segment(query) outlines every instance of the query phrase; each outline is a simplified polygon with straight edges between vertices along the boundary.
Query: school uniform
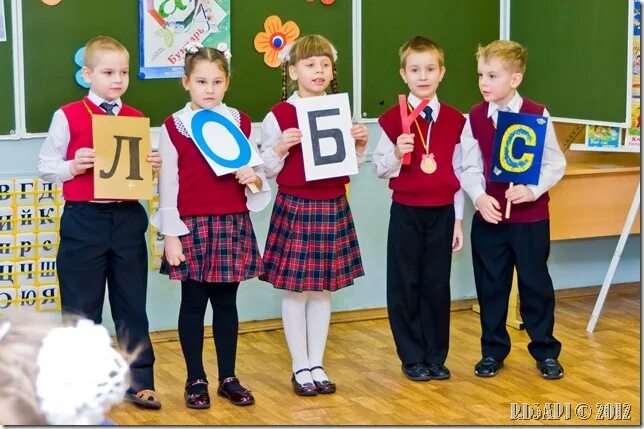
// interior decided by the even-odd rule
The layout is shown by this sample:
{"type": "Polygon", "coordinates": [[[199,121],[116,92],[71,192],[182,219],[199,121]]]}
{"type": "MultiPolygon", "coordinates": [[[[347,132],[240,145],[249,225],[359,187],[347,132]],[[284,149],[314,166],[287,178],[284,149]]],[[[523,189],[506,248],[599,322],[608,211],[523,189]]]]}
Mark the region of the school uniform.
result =
{"type": "MultiPolygon", "coordinates": [[[[549,198],[547,190],[561,179],[566,165],[565,159],[558,145],[551,120],[547,127],[545,146],[538,185],[526,185],[535,195],[535,201],[512,205],[510,219],[503,218],[497,225],[485,221],[477,211],[473,217],[471,235],[474,273],[479,304],[482,329],[481,345],[483,358],[489,356],[501,363],[510,352],[510,338],[505,327],[514,266],[517,270],[522,318],[531,340],[528,348],[532,356],[539,362],[549,358],[557,359],[562,345],[553,335],[555,302],[553,285],[547,265],[550,247],[549,215],[548,204],[549,198]]],[[[508,184],[490,181],[490,172],[496,122],[499,110],[549,116],[546,108],[516,93],[507,106],[499,106],[494,103],[481,102],[472,108],[461,139],[463,146],[463,171],[460,182],[474,203],[485,192],[499,201],[501,213],[505,213],[507,202],[504,195],[508,184]]]]}
{"type": "MultiPolygon", "coordinates": [[[[273,107],[263,122],[261,151],[267,176],[276,178],[278,190],[272,214],[264,255],[264,273],[259,278],[272,284],[275,288],[298,292],[307,291],[337,290],[352,285],[355,278],[364,275],[359,246],[352,216],[346,196],[346,184],[350,182],[347,176],[311,181],[306,181],[301,144],[291,147],[285,157],[280,159],[274,151],[273,146],[280,138],[283,131],[290,128],[298,128],[296,109],[291,101],[300,97],[296,91],[286,102],[282,102],[273,107]]],[[[359,157],[359,164],[364,162],[364,157],[359,157]]]]}
{"type": "MultiPolygon", "coordinates": [[[[133,390],[154,389],[153,371],[154,355],[150,341],[146,305],[147,281],[147,250],[145,236],[148,224],[147,213],[138,201],[98,200],[94,194],[93,169],[74,177],[69,168],[77,150],[84,147],[93,148],[92,115],[106,115],[106,110],[98,106],[107,102],[90,91],[87,97],[62,107],[55,113],[48,135],[41,150],[38,167],[40,177],[51,182],[63,181],[63,194],[66,202],[60,225],[60,244],[57,256],[57,265],[62,309],[65,314],[81,314],[97,323],[101,323],[106,281],[108,286],[110,305],[119,344],[131,353],[141,345],[140,352],[134,356],[134,361],[130,364],[133,390]]],[[[114,115],[141,117],[141,112],[116,100],[116,106],[105,106],[114,115]]]]}
{"type": "MultiPolygon", "coordinates": [[[[188,380],[206,379],[202,359],[203,345],[203,322],[208,300],[213,306],[213,329],[216,347],[220,381],[234,376],[238,327],[236,293],[240,282],[258,276],[262,271],[262,262],[248,210],[261,211],[270,202],[270,187],[260,167],[255,168],[257,174],[262,180],[262,189],[256,195],[239,183],[234,174],[216,175],[198,148],[181,120],[180,115],[191,108],[189,102],[184,108],[167,118],[160,129],[159,151],[164,161],[159,178],[159,209],[150,219],[163,235],[180,236],[185,261],[173,267],[163,257],[160,272],[175,280],[181,280],[181,305],[179,319],[179,333],[188,373],[188,380]]],[[[250,137],[251,122],[247,114],[222,104],[212,109],[237,125],[246,137],[250,137]]]]}
{"type": "MultiPolygon", "coordinates": [[[[460,136],[465,120],[461,113],[434,97],[410,128],[414,136],[414,146],[410,164],[405,166],[394,155],[397,138],[403,133],[398,105],[390,108],[378,120],[383,131],[373,157],[374,169],[379,177],[389,179],[389,187],[393,190],[387,244],[387,302],[389,319],[398,355],[404,365],[417,363],[444,364],[449,349],[450,276],[454,220],[463,218],[463,196],[458,178],[460,166],[460,136]],[[421,164],[429,152],[433,155],[436,168],[429,174],[423,171],[421,164]]],[[[407,99],[414,109],[421,101],[411,93],[407,99]]]]}

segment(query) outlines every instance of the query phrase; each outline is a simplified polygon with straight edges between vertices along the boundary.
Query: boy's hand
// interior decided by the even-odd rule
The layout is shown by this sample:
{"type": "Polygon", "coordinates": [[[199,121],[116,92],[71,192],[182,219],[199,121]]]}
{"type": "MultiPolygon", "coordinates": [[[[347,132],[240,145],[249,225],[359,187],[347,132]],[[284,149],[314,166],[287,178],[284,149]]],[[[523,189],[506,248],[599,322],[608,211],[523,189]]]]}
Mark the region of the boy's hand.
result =
{"type": "Polygon", "coordinates": [[[517,204],[521,203],[534,201],[535,199],[534,193],[527,186],[523,185],[515,185],[505,191],[505,198],[513,204],[517,204]]]}
{"type": "Polygon", "coordinates": [[[246,166],[241,168],[235,172],[235,177],[241,185],[245,185],[254,184],[261,189],[261,179],[256,174],[253,168],[249,166],[246,166]]]}
{"type": "Polygon", "coordinates": [[[154,151],[149,153],[146,159],[151,164],[153,172],[155,173],[159,172],[160,169],[162,164],[162,160],[160,154],[154,151]]]}
{"type": "Polygon", "coordinates": [[[182,244],[180,238],[175,236],[164,236],[164,255],[167,262],[172,266],[178,266],[182,262],[186,260],[185,256],[182,250],[182,244]]]}
{"type": "Polygon", "coordinates": [[[277,155],[281,158],[286,155],[289,149],[293,146],[301,143],[302,134],[300,130],[296,128],[289,128],[283,132],[282,137],[273,148],[277,155]]]}
{"type": "Polygon", "coordinates": [[[355,146],[360,156],[363,153],[367,145],[368,137],[368,132],[367,127],[363,124],[354,124],[350,131],[351,136],[355,141],[355,146]]]}
{"type": "Polygon", "coordinates": [[[86,170],[94,166],[95,158],[95,150],[92,148],[81,148],[76,151],[74,159],[70,164],[70,172],[75,176],[85,173],[86,170]]]}
{"type": "Polygon", "coordinates": [[[455,222],[454,230],[453,234],[452,249],[453,252],[460,251],[463,246],[463,239],[462,220],[458,219],[455,222]]]}
{"type": "Polygon", "coordinates": [[[396,147],[394,151],[394,154],[397,159],[402,159],[405,153],[409,153],[413,151],[414,144],[413,139],[414,141],[414,134],[401,134],[398,138],[396,143],[396,147]]]}
{"type": "Polygon", "coordinates": [[[500,209],[500,205],[497,200],[493,197],[487,194],[482,194],[476,201],[475,205],[485,220],[490,223],[496,224],[502,220],[500,209]]]}

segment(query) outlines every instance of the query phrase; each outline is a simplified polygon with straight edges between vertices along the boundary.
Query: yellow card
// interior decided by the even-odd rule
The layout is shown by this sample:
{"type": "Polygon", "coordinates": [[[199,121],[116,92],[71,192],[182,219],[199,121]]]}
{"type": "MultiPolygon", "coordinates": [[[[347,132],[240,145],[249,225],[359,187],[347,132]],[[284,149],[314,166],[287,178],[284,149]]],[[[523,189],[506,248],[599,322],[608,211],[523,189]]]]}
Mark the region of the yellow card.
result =
{"type": "Polygon", "coordinates": [[[93,115],[93,137],[96,156],[94,170],[94,177],[95,197],[102,199],[151,199],[153,186],[151,164],[146,159],[151,150],[149,118],[139,117],[127,117],[100,115],[93,115]]]}

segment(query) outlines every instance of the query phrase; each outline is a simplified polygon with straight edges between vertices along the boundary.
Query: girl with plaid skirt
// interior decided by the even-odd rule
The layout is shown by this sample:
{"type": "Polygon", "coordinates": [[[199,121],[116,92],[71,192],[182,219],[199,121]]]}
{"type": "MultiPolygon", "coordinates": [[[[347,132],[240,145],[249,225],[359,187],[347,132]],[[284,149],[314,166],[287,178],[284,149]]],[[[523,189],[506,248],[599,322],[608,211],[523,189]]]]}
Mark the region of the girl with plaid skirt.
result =
{"type": "MultiPolygon", "coordinates": [[[[351,213],[346,196],[347,177],[306,181],[296,111],[292,101],[298,98],[324,95],[329,84],[337,94],[335,61],[337,56],[335,49],[327,39],[317,34],[300,38],[281,50],[280,57],[282,64],[282,102],[273,107],[262,123],[261,152],[267,177],[276,177],[278,190],[272,214],[264,255],[264,272],[259,279],[272,283],[276,289],[283,289],[282,316],[285,334],[292,359],[292,385],[296,394],[303,396],[334,393],[337,387],[329,379],[322,365],[330,319],[330,292],[352,285],[355,278],[364,275],[358,242],[351,213]],[[287,100],[287,74],[298,89],[287,100]]],[[[363,164],[368,135],[366,127],[360,124],[352,127],[351,135],[355,139],[359,165],[363,164]]]]}
{"type": "Polygon", "coordinates": [[[190,93],[191,100],[184,108],[167,118],[161,128],[158,151],[165,156],[159,179],[159,209],[152,218],[152,222],[164,236],[164,256],[160,272],[181,281],[181,300],[178,328],[181,345],[187,368],[187,377],[184,396],[188,408],[208,408],[210,404],[207,379],[202,360],[205,312],[209,300],[213,310],[212,326],[217,355],[219,382],[217,394],[228,399],[235,405],[249,405],[255,402],[251,392],[242,386],[235,375],[235,364],[238,329],[236,294],[240,282],[258,276],[262,271],[262,263],[248,211],[260,211],[270,202],[270,189],[261,168],[243,167],[233,174],[216,176],[188,132],[188,125],[182,122],[182,115],[191,110],[207,109],[225,117],[239,128],[249,138],[252,123],[246,114],[222,103],[229,81],[228,50],[220,45],[217,49],[192,46],[186,47],[185,73],[182,86],[190,93]],[[252,184],[261,190],[254,194],[246,188],[252,184]]]}

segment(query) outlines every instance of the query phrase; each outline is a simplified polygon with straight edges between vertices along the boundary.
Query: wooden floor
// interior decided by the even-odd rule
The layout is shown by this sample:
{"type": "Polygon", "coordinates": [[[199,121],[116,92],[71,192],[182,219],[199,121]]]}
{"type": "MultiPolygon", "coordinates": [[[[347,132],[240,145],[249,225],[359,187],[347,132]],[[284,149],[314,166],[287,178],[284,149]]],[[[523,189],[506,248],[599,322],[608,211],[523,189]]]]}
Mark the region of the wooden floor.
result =
{"type": "MultiPolygon", "coordinates": [[[[183,390],[185,367],[179,343],[175,341],[155,344],[157,389],[162,398],[163,408],[159,411],[141,410],[130,404],[121,404],[110,413],[110,418],[121,425],[348,425],[391,425],[478,424],[495,425],[518,424],[640,424],[640,287],[636,286],[612,287],[594,335],[586,333],[585,329],[596,298],[591,296],[557,300],[555,335],[564,343],[560,360],[565,369],[565,378],[553,382],[541,379],[527,350],[528,337],[525,331],[510,330],[513,346],[501,373],[496,378],[484,379],[474,376],[473,366],[479,358],[479,341],[480,331],[478,315],[470,311],[452,312],[450,352],[446,363],[452,373],[452,379],[444,381],[411,382],[402,375],[387,320],[332,324],[327,347],[325,365],[330,376],[338,385],[337,394],[308,398],[298,397],[293,393],[290,382],[290,360],[282,330],[242,334],[239,339],[237,373],[243,383],[253,391],[257,403],[249,407],[237,407],[216,396],[216,383],[211,384],[212,407],[207,410],[189,410],[183,404],[183,390]],[[511,418],[511,402],[536,405],[543,411],[551,403],[558,403],[570,409],[570,415],[553,420],[515,420],[511,418]],[[607,419],[606,411],[615,409],[617,404],[629,409],[628,420],[607,419]],[[592,415],[585,421],[577,416],[585,417],[588,410],[592,415]],[[601,411],[597,404],[609,404],[601,411]]],[[[216,364],[212,339],[207,339],[204,353],[206,368],[211,381],[216,382],[216,364]]]]}

